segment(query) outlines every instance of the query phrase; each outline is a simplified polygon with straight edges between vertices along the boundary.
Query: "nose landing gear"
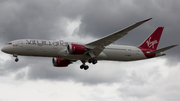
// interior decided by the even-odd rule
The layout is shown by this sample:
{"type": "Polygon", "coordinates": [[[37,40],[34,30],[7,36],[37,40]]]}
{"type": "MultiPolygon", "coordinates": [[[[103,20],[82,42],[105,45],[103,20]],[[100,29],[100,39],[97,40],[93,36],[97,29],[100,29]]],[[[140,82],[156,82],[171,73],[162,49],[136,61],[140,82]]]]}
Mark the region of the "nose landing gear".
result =
{"type": "Polygon", "coordinates": [[[19,60],[16,56],[15,62],[18,62],[19,60]]]}
{"type": "Polygon", "coordinates": [[[18,62],[19,61],[18,56],[17,54],[13,54],[13,57],[17,57],[15,58],[15,62],[18,62]]]}

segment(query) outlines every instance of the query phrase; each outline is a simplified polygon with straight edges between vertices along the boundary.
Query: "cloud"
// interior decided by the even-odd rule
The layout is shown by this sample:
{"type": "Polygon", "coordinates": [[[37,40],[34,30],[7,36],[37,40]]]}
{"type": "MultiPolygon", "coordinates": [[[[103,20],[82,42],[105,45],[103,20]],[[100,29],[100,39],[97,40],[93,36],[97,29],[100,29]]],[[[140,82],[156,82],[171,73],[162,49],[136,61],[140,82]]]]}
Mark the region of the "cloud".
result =
{"type": "MultiPolygon", "coordinates": [[[[158,71],[161,76],[153,78],[150,79],[148,75],[147,77],[149,78],[145,78],[149,81],[145,84],[141,85],[137,85],[128,83],[127,85],[123,86],[118,89],[121,94],[121,96],[128,100],[135,97],[136,98],[142,100],[146,100],[151,98],[155,98],[154,100],[156,101],[156,99],[161,101],[167,101],[171,100],[178,101],[179,97],[179,93],[178,95],[179,89],[179,85],[178,87],[179,82],[179,80],[178,82],[179,76],[177,74],[179,67],[179,65],[176,65],[178,66],[174,68],[170,68],[164,65],[160,65],[162,66],[159,66],[158,71]]],[[[141,75],[140,73],[139,75],[141,75]]]]}
{"type": "MultiPolygon", "coordinates": [[[[12,40],[19,39],[42,39],[71,41],[76,41],[84,43],[87,43],[121,29],[139,21],[152,17],[153,19],[133,30],[123,38],[114,43],[117,44],[121,44],[138,46],[147,37],[159,26],[165,26],[159,46],[160,48],[174,44],[179,44],[179,27],[180,19],[179,6],[180,2],[176,0],[167,1],[169,0],[147,0],[143,1],[139,0],[133,1],[135,0],[105,0],[101,1],[93,0],[90,1],[86,0],[38,0],[21,0],[17,1],[9,0],[0,0],[0,11],[1,15],[0,20],[0,48],[6,43],[12,40]]],[[[41,98],[35,97],[35,95],[44,96],[55,99],[60,98],[68,100],[76,99],[79,100],[106,100],[104,99],[113,100],[140,100],[147,101],[151,100],[156,101],[167,101],[171,100],[176,101],[179,99],[179,71],[178,73],[179,65],[179,46],[178,46],[170,50],[166,51],[167,55],[163,57],[154,59],[131,62],[114,62],[100,61],[95,65],[88,64],[90,69],[86,71],[79,69],[81,62],[74,63],[65,68],[57,68],[53,67],[51,58],[33,57],[27,57],[19,56],[20,61],[16,64],[12,55],[7,55],[1,52],[0,55],[0,86],[2,88],[0,93],[5,95],[0,100],[9,99],[8,92],[14,92],[9,96],[16,98],[22,96],[22,92],[31,91],[32,96],[25,95],[26,97],[43,100],[41,98]],[[71,98],[67,97],[67,95],[76,95],[71,98]],[[19,88],[19,93],[15,92],[19,88]],[[44,90],[48,87],[48,91],[44,90]]]]}
{"type": "Polygon", "coordinates": [[[47,1],[49,0],[41,0],[37,1],[33,0],[29,1],[28,0],[24,0],[20,1],[4,1],[2,4],[0,12],[4,15],[0,18],[2,23],[0,24],[1,28],[1,37],[4,41],[8,41],[17,39],[26,38],[44,39],[48,39],[55,38],[58,36],[65,36],[66,34],[64,27],[66,26],[66,19],[77,19],[75,18],[79,15],[72,15],[74,14],[69,15],[67,9],[64,9],[64,2],[66,5],[66,2],[57,0],[47,1]]]}
{"type": "MultiPolygon", "coordinates": [[[[97,2],[93,1],[89,3],[87,7],[86,13],[84,13],[82,17],[81,24],[77,33],[79,35],[82,37],[86,36],[86,35],[95,37],[96,38],[100,38],[104,36],[114,32],[130,25],[137,22],[138,21],[148,18],[152,17],[154,18],[150,21],[149,21],[135,29],[129,32],[130,33],[124,37],[126,38],[121,39],[114,43],[119,44],[132,45],[137,46],[141,44],[156,28],[160,26],[164,26],[165,27],[162,35],[161,41],[158,48],[162,48],[166,46],[175,44],[179,44],[179,37],[178,31],[179,33],[179,28],[178,28],[180,20],[178,19],[180,15],[177,11],[179,2],[179,1],[172,0],[174,1],[167,1],[167,0],[162,2],[158,0],[159,1],[152,1],[154,0],[146,1],[138,1],[140,0],[134,1],[130,0],[128,1],[122,0],[120,1],[115,0],[111,1],[99,1],[97,2]],[[87,8],[91,7],[91,9],[87,8]]],[[[167,56],[168,58],[172,57],[176,57],[173,59],[174,58],[168,59],[171,61],[172,59],[177,63],[179,61],[175,61],[180,59],[178,54],[179,46],[175,48],[170,51],[167,56]],[[175,52],[170,52],[173,51],[175,52]]]]}
{"type": "MultiPolygon", "coordinates": [[[[165,45],[171,43],[177,43],[172,41],[165,41],[165,39],[169,39],[169,37],[178,38],[173,35],[169,36],[167,33],[173,30],[171,33],[175,33],[176,29],[175,30],[171,27],[175,24],[168,22],[175,21],[169,18],[174,15],[165,16],[168,11],[173,11],[170,13],[176,13],[177,6],[176,1],[170,2],[170,7],[166,7],[167,4],[165,2],[143,1],[140,5],[138,2],[140,1],[118,1],[114,0],[110,2],[111,1],[85,1],[76,5],[72,5],[69,3],[75,1],[60,1],[54,0],[52,1],[36,1],[23,1],[19,2],[13,1],[3,1],[1,4],[1,9],[2,8],[0,12],[4,13],[1,22],[2,33],[1,35],[2,43],[6,43],[10,40],[21,38],[52,39],[58,39],[56,35],[61,36],[69,40],[75,40],[74,36],[78,39],[84,37],[90,41],[87,36],[91,37],[98,38],[113,32],[145,18],[153,17],[155,18],[136,29],[131,32],[124,38],[118,41],[117,43],[123,43],[133,45],[137,45],[145,39],[155,28],[161,24],[168,26],[168,30],[164,30],[164,36],[161,41],[160,46],[165,45]],[[68,34],[67,27],[71,21],[74,22],[78,22],[76,29],[73,34],[72,34],[68,34]],[[68,10],[67,5],[72,7],[68,10]],[[67,37],[70,37],[70,35],[74,37],[68,39],[67,37]],[[125,9],[128,5],[130,8],[125,9]],[[165,15],[160,17],[159,13],[162,15],[165,15]],[[7,9],[6,12],[2,9],[7,9]],[[134,37],[136,35],[139,37],[134,37]],[[165,20],[169,19],[171,20],[165,20]]],[[[27,57],[24,57],[19,64],[14,64],[14,66],[18,68],[13,68],[14,61],[12,59],[8,60],[3,63],[9,65],[2,65],[4,68],[2,74],[7,74],[6,72],[10,73],[23,68],[24,67],[29,68],[29,78],[36,78],[36,76],[40,78],[59,78],[58,73],[55,73],[50,75],[46,75],[51,69],[46,66],[51,67],[52,64],[48,64],[44,65],[27,57]],[[41,69],[45,69],[43,74],[37,74],[41,69]],[[30,61],[27,65],[26,61],[30,61]],[[39,67],[35,68],[32,67],[39,67]]],[[[62,80],[64,76],[61,76],[64,74],[66,79],[72,79],[73,76],[78,74],[71,71],[66,70],[62,72],[60,77],[62,80]]],[[[170,52],[166,59],[175,59],[173,57],[177,54],[178,46],[175,50],[170,50],[175,52],[170,52]]],[[[52,61],[45,59],[37,59],[41,61],[39,62],[52,61]]],[[[175,14],[174,17],[175,19],[178,14],[175,14]]],[[[178,55],[177,55],[176,59],[179,60],[178,55]]],[[[16,77],[21,77],[22,74],[16,77]]],[[[179,62],[176,60],[175,64],[179,62]]],[[[134,77],[137,75],[133,73],[134,77]]],[[[84,79],[81,77],[80,81],[84,79]]],[[[95,80],[94,83],[99,82],[95,80]]],[[[78,63],[76,67],[81,63],[78,63]]],[[[99,78],[102,80],[103,82],[103,78],[99,78]]],[[[56,72],[55,70],[51,72],[56,72]]],[[[89,78],[88,80],[94,78],[89,78]]]]}

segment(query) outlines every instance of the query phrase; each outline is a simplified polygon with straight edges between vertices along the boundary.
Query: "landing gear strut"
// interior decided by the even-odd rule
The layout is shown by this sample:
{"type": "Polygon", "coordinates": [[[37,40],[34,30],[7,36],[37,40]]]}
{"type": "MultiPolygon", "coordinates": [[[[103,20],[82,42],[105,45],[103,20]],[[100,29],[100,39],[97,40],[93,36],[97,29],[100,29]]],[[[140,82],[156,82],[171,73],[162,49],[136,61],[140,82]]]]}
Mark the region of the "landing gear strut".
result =
{"type": "Polygon", "coordinates": [[[81,60],[82,64],[83,63],[80,67],[80,69],[82,69],[86,70],[90,67],[84,63],[87,61],[81,60]]]}
{"type": "MultiPolygon", "coordinates": [[[[90,67],[84,63],[88,62],[84,60],[83,60],[80,61],[83,63],[80,67],[80,69],[82,69],[86,70],[90,67]]],[[[96,64],[97,62],[98,61],[94,58],[92,58],[88,60],[89,63],[96,64]]]]}
{"type": "Polygon", "coordinates": [[[17,54],[13,54],[13,57],[16,57],[15,62],[18,62],[19,61],[18,56],[17,54]]]}
{"type": "Polygon", "coordinates": [[[89,56],[91,57],[89,60],[81,60],[82,64],[83,63],[80,67],[80,69],[82,69],[86,70],[90,67],[84,63],[88,62],[87,61],[90,63],[95,64],[97,63],[97,60],[94,58],[95,56],[93,52],[89,52],[89,56]]]}

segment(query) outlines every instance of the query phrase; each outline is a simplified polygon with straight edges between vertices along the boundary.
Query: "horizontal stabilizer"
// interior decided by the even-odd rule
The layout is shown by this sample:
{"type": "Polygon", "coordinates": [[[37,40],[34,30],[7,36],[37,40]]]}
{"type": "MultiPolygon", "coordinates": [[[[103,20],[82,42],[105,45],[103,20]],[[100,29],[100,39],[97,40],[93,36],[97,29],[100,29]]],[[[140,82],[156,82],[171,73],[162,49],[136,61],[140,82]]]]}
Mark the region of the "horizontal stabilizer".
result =
{"type": "Polygon", "coordinates": [[[172,48],[176,46],[179,46],[177,45],[172,45],[170,46],[156,50],[151,52],[146,52],[150,54],[159,53],[165,51],[172,48]]]}

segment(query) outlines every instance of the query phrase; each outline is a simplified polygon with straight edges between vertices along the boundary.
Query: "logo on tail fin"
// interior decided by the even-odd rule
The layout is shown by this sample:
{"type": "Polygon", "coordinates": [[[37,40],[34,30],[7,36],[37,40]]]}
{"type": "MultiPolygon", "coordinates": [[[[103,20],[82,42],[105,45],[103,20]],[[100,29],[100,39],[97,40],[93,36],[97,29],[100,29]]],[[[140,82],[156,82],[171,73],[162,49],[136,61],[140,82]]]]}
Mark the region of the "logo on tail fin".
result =
{"type": "Polygon", "coordinates": [[[149,37],[149,38],[146,42],[148,47],[151,48],[151,46],[154,50],[154,45],[158,43],[157,40],[151,41],[151,37],[149,37]]]}

